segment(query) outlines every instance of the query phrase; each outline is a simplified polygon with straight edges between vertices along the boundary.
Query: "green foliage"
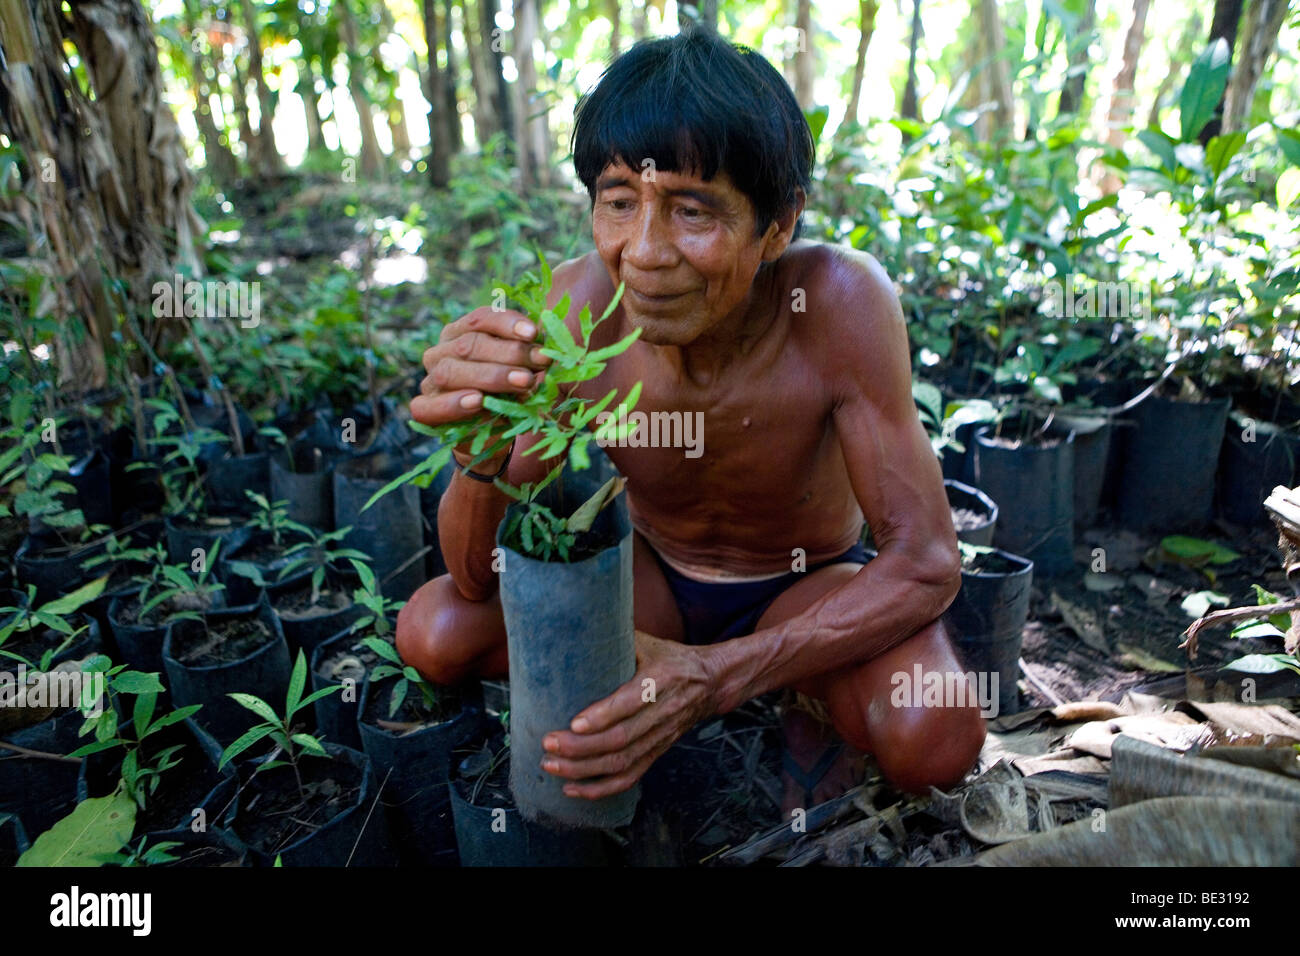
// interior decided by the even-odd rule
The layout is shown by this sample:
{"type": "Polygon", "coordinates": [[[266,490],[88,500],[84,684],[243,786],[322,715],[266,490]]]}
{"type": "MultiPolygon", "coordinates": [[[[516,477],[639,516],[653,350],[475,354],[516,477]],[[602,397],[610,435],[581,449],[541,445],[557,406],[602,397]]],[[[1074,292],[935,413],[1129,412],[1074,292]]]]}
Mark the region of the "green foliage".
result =
{"type": "Polygon", "coordinates": [[[263,772],[281,766],[291,766],[301,795],[305,798],[299,766],[305,755],[328,757],[328,753],[318,738],[303,732],[295,732],[293,719],[296,714],[320,699],[341,690],[341,685],[332,685],[302,697],[307,683],[307,663],[304,653],[300,649],[291,676],[283,712],[278,712],[264,700],[254,695],[243,693],[230,693],[229,697],[264,720],[229,745],[223,752],[218,765],[219,770],[233,759],[268,737],[277,745],[270,759],[259,762],[256,772],[263,772]],[[275,755],[283,752],[288,760],[275,760],[275,755]]]}
{"type": "Polygon", "coordinates": [[[81,867],[98,865],[117,857],[121,848],[127,844],[134,828],[137,806],[123,791],[119,790],[110,796],[84,799],[68,814],[39,836],[17,862],[18,867],[81,867]]]}
{"type": "MultiPolygon", "coordinates": [[[[526,506],[525,516],[507,529],[509,537],[516,534],[524,552],[548,561],[555,553],[565,558],[572,541],[566,521],[536,502],[537,495],[559,477],[566,464],[579,471],[590,466],[588,447],[592,440],[624,438],[631,427],[613,415],[589,433],[586,428],[616,400],[617,388],[595,402],[572,397],[573,386],[601,375],[608,360],[627,350],[639,336],[639,329],[606,348],[591,349],[592,332],[613,313],[623,292],[622,285],[601,317],[593,320],[589,305],[584,304],[578,316],[580,338],[575,338],[563,320],[572,305],[567,294],[552,309],[546,305],[553,275],[544,257],[539,256],[540,273],[528,272],[516,286],[501,286],[502,291],[538,326],[541,350],[552,360],[542,385],[523,398],[489,395],[483,399],[488,415],[431,429],[414,422],[414,430],[437,438],[442,447],[414,468],[385,485],[366,503],[367,508],[385,494],[411,481],[424,488],[451,459],[451,449],[467,444],[473,457],[469,468],[510,449],[518,436],[536,436],[540,439],[525,452],[555,463],[543,480],[516,489],[498,478],[496,485],[526,506]]],[[[639,398],[641,383],[637,383],[618,404],[631,412],[639,398]]],[[[610,500],[605,488],[601,490],[604,501],[610,500]]]]}
{"type": "Polygon", "coordinates": [[[0,621],[12,617],[6,623],[0,624],[0,657],[16,660],[42,671],[48,670],[54,658],[73,643],[90,625],[75,626],[68,618],[81,607],[95,600],[102,592],[107,580],[106,576],[93,580],[69,593],[44,604],[38,608],[33,608],[36,592],[35,584],[28,587],[26,607],[0,607],[0,621]],[[62,642],[44,649],[38,661],[29,661],[3,648],[3,644],[15,633],[24,633],[38,628],[47,628],[63,636],[62,642]]]}

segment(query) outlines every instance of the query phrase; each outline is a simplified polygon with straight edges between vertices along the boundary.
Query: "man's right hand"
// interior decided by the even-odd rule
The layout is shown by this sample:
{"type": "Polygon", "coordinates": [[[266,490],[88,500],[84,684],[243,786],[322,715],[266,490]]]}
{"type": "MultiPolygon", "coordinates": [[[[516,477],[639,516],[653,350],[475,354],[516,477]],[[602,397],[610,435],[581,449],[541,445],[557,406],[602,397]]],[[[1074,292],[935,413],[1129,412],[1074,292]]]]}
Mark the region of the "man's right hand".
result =
{"type": "MultiPolygon", "coordinates": [[[[411,401],[409,407],[413,419],[431,427],[470,419],[481,413],[485,393],[527,394],[540,383],[550,359],[541,353],[535,324],[522,313],[481,307],[443,327],[438,345],[427,349],[422,358],[427,374],[421,383],[420,394],[411,401]]],[[[500,465],[505,455],[479,464],[475,470],[490,473],[500,465]]],[[[473,458],[466,445],[453,450],[456,459],[463,466],[473,458]]]]}

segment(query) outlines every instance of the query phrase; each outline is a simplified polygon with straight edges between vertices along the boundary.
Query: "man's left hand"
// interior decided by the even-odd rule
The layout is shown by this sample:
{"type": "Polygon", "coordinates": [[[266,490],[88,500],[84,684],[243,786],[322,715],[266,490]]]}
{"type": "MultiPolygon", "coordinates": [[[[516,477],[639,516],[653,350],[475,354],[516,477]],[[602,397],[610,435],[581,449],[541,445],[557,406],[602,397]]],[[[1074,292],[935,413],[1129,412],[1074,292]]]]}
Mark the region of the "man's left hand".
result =
{"type": "Polygon", "coordinates": [[[573,719],[568,730],[551,731],[543,740],[542,770],[575,782],[565,784],[564,791],[567,796],[597,799],[629,790],[657,759],[697,722],[715,713],[714,680],[701,649],[636,631],[637,672],[634,677],[609,696],[587,707],[573,719]]]}

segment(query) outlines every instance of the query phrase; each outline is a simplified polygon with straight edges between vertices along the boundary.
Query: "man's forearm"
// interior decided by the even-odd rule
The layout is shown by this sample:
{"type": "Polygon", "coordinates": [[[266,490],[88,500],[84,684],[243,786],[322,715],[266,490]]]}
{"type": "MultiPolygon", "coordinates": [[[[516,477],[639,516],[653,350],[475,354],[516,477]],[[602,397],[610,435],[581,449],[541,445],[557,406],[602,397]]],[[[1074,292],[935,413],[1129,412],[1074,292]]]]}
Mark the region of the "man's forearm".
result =
{"type": "Polygon", "coordinates": [[[956,595],[957,585],[948,572],[932,571],[884,550],[846,584],[826,595],[793,619],[705,649],[715,676],[718,713],[726,713],[754,697],[845,666],[866,661],[899,644],[943,613],[956,595]]]}
{"type": "MultiPolygon", "coordinates": [[[[490,483],[476,481],[463,475],[454,461],[455,474],[439,505],[438,514],[439,541],[447,568],[458,590],[467,600],[482,601],[491,596],[497,588],[497,576],[492,567],[496,532],[510,502],[509,497],[490,483]]],[[[475,466],[474,471],[490,474],[500,467],[498,463],[489,462],[475,466]]]]}

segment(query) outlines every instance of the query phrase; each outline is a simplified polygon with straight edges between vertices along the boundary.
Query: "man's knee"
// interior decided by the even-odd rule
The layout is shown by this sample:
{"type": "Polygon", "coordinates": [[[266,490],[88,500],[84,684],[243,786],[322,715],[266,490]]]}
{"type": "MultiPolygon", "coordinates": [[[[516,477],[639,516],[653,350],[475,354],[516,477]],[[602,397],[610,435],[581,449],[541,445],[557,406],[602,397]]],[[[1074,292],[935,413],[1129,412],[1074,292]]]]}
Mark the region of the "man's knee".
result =
{"type": "Polygon", "coordinates": [[[395,637],[396,648],[403,661],[417,670],[429,681],[443,685],[453,685],[474,674],[478,664],[489,650],[494,628],[483,618],[491,616],[492,609],[466,600],[459,592],[449,574],[429,581],[418,589],[398,613],[395,637]]]}
{"type": "Polygon", "coordinates": [[[887,711],[881,710],[871,729],[876,759],[885,778],[898,789],[914,793],[926,793],[931,786],[945,791],[959,784],[976,762],[985,740],[986,730],[977,704],[971,702],[963,706],[890,707],[887,711]]]}
{"type": "Polygon", "coordinates": [[[978,759],[986,734],[975,685],[969,679],[940,622],[936,621],[891,650],[838,674],[825,683],[825,696],[838,730],[851,745],[874,754],[885,778],[901,790],[925,794],[930,786],[946,789],[958,784],[978,759]],[[918,664],[924,679],[939,679],[943,691],[937,695],[923,693],[924,687],[900,695],[900,674],[904,684],[914,681],[918,664]]]}

